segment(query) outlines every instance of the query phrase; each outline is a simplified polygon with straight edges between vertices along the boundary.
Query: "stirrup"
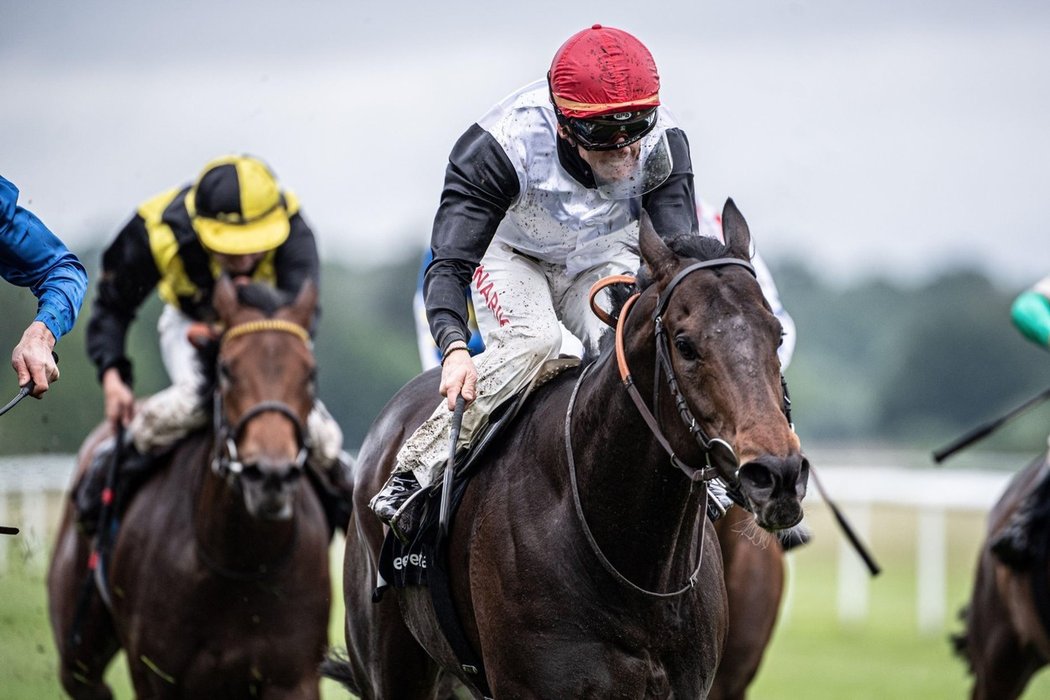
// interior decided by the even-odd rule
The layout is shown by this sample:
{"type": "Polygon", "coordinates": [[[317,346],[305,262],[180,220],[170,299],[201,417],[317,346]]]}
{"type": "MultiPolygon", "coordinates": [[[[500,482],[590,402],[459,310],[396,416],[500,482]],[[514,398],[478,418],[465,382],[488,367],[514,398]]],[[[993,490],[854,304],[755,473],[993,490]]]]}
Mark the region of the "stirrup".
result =
{"type": "Polygon", "coordinates": [[[409,544],[416,533],[422,520],[422,508],[425,501],[424,495],[426,490],[420,486],[397,510],[387,523],[394,535],[405,544],[409,544]]]}

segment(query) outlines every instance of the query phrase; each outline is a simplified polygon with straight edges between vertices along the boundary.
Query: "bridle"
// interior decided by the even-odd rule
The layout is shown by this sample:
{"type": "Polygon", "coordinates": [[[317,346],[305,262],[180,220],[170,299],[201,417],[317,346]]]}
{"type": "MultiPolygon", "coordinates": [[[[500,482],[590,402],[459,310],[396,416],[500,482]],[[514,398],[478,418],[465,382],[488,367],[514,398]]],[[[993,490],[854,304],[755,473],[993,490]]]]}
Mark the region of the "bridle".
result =
{"type": "MultiPolygon", "coordinates": [[[[299,450],[292,466],[293,472],[300,472],[305,464],[309,449],[309,442],[305,427],[301,419],[287,403],[274,400],[268,400],[257,403],[244,412],[231,427],[225,418],[221,388],[217,386],[214,392],[214,410],[213,414],[215,439],[212,468],[217,475],[226,478],[236,478],[252,466],[243,464],[238,455],[237,444],[247,425],[251,420],[264,413],[275,412],[287,418],[293,425],[299,450]]],[[[308,345],[310,341],[308,332],[300,325],[290,321],[279,319],[263,319],[235,325],[228,329],[220,339],[220,348],[233,339],[244,335],[261,332],[280,332],[292,334],[308,345]]]]}
{"type": "MultiPolygon", "coordinates": [[[[629,369],[624,348],[624,329],[629,312],[642,293],[636,291],[625,302],[615,323],[615,350],[621,380],[643,419],[658,442],[668,454],[672,465],[678,468],[692,481],[708,481],[720,475],[729,484],[737,483],[739,463],[732,446],[722,438],[709,436],[697,421],[679,387],[670,356],[669,343],[663,320],[663,315],[674,289],[689,275],[698,270],[735,266],[743,267],[754,277],[756,272],[749,262],[738,258],[724,257],[695,263],[684,268],[675,275],[660,294],[652,317],[653,321],[657,359],[655,368],[653,406],[657,405],[661,372],[665,375],[668,388],[682,421],[704,453],[705,464],[702,468],[688,465],[677,456],[650,409],[640,395],[629,369]]],[[[590,290],[590,304],[595,314],[611,327],[614,323],[613,318],[596,304],[596,294],[609,285],[617,283],[635,283],[635,277],[619,275],[602,279],[595,283],[590,290]]]]}
{"type": "MultiPolygon", "coordinates": [[[[742,266],[754,275],[754,269],[748,262],[734,258],[719,258],[693,264],[680,271],[660,294],[653,316],[657,352],[653,404],[657,406],[660,371],[666,375],[668,386],[681,418],[705,454],[706,467],[698,468],[687,465],[678,458],[651,411],[640,396],[629,370],[624,349],[624,327],[630,309],[640,296],[640,291],[631,295],[624,304],[616,322],[616,356],[622,382],[656,440],[669,455],[673,465],[683,471],[693,484],[701,480],[705,487],[699,552],[696,565],[684,585],[675,590],[665,592],[648,590],[634,583],[616,568],[601,549],[588,524],[581,501],[572,444],[572,416],[577,395],[585,377],[594,365],[588,365],[579,376],[569,399],[564,424],[564,437],[574,508],[586,540],[602,567],[619,583],[636,592],[649,597],[668,600],[694,589],[702,569],[707,522],[706,511],[711,496],[705,483],[718,476],[737,480],[738,462],[732,447],[723,439],[709,437],[696,420],[679,389],[670,358],[667,336],[662,318],[672,292],[683,279],[694,271],[733,265],[742,266]],[[732,474],[727,474],[731,464],[732,474]]],[[[598,292],[611,284],[620,283],[635,284],[635,277],[618,275],[601,279],[592,286],[589,296],[592,310],[606,324],[614,326],[613,318],[597,305],[595,298],[598,292]]]]}

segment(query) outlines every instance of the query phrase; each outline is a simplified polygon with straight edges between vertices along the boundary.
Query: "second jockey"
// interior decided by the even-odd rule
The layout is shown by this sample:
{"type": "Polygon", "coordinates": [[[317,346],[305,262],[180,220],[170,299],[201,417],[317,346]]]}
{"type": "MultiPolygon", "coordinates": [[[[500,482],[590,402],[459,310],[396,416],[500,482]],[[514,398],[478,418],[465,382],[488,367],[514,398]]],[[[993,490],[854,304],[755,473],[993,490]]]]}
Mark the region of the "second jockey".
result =
{"type": "MultiPolygon", "coordinates": [[[[295,194],[281,189],[269,167],[256,157],[232,154],[209,162],[194,182],[169,190],[144,202],[104,253],[93,311],[87,330],[88,351],[103,385],[106,420],[127,426],[124,462],[149,463],[151,455],[167,450],[188,433],[204,426],[209,418],[206,387],[202,387],[205,375],[187,333],[195,322],[211,323],[217,318],[210,301],[216,279],[224,273],[237,280],[273,285],[291,300],[306,280],[319,284],[319,260],[314,234],[303,218],[295,194]],[[154,288],[165,303],[157,327],[162,359],[172,386],[141,401],[136,408],[132,388],[132,365],[125,353],[126,333],[140,306],[154,288]]],[[[349,497],[338,495],[348,481],[348,458],[342,451],[342,430],[318,399],[306,422],[310,466],[333,485],[336,503],[327,501],[324,508],[339,527],[345,526],[338,502],[349,497]]]]}

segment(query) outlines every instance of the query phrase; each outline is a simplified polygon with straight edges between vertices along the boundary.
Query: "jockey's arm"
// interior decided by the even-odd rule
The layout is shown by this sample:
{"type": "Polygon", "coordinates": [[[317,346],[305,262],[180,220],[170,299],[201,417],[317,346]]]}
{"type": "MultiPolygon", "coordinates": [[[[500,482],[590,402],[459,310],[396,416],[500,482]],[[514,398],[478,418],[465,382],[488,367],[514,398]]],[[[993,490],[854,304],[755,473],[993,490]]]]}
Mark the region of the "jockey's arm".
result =
{"type": "MultiPolygon", "coordinates": [[[[315,235],[299,212],[290,217],[291,230],[289,236],[283,244],[276,249],[274,262],[276,277],[276,287],[294,299],[305,281],[310,278],[319,290],[320,266],[315,235]]],[[[314,327],[320,312],[320,304],[317,304],[314,314],[314,327]]]]}
{"type": "Polygon", "coordinates": [[[467,306],[463,291],[469,287],[473,273],[487,249],[499,224],[518,195],[520,187],[516,173],[505,152],[490,134],[475,124],[457,141],[451,153],[443,190],[431,237],[433,258],[424,275],[424,301],[431,332],[444,357],[449,346],[455,341],[467,342],[470,337],[467,306]]]}
{"type": "Polygon", "coordinates": [[[11,284],[29,288],[38,301],[37,314],[12,352],[11,360],[19,385],[25,386],[31,379],[34,383],[33,396],[39,398],[58,377],[58,370],[52,355],[52,349],[57,341],[73,327],[82,303],[87,282],[86,273],[78,258],[32,213],[17,204],[18,188],[0,176],[0,275],[11,284]]]}
{"type": "Polygon", "coordinates": [[[1042,280],[1032,288],[1020,294],[1013,303],[1011,310],[1012,321],[1025,337],[1045,348],[1050,347],[1050,276],[1042,280]]]}
{"type": "Polygon", "coordinates": [[[456,143],[450,155],[442,194],[431,237],[432,261],[424,274],[423,295],[430,329],[443,357],[441,392],[446,397],[450,410],[454,407],[456,397],[461,393],[467,401],[473,401],[477,376],[472,360],[465,348],[470,338],[467,305],[464,292],[470,285],[472,275],[490,244],[498,226],[519,194],[520,184],[515,170],[506,153],[493,137],[475,123],[456,143]]]}
{"type": "Polygon", "coordinates": [[[103,253],[101,273],[97,284],[92,313],[87,329],[87,348],[90,359],[95,364],[100,382],[108,369],[115,368],[124,384],[131,386],[133,378],[131,363],[124,353],[127,330],[139,307],[159,282],[159,274],[149,246],[148,236],[143,219],[137,213],[125,226],[114,241],[103,253]]]}

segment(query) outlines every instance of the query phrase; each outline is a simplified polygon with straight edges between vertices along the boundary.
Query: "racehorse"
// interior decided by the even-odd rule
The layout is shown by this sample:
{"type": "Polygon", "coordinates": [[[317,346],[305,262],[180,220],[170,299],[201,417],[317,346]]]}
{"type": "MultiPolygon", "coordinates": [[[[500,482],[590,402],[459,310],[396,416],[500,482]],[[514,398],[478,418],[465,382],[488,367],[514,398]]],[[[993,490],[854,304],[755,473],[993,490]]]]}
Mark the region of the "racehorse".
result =
{"type": "Polygon", "coordinates": [[[1026,569],[1016,570],[1004,564],[991,552],[989,543],[1007,524],[1011,515],[1040,481],[1040,472],[1050,467],[1047,463],[1050,455],[1043,455],[1017,475],[989,514],[987,536],[981,547],[971,599],[964,611],[965,631],[953,638],[957,651],[968,663],[975,679],[971,697],[975,700],[1011,700],[1020,696],[1032,677],[1050,658],[1050,537],[1043,526],[1032,529],[1033,548],[1038,554],[1026,569]]]}
{"type": "MultiPolygon", "coordinates": [[[[272,289],[257,284],[238,289],[224,276],[216,286],[213,305],[227,328],[217,349],[214,426],[186,438],[133,499],[121,522],[99,587],[88,584],[91,543],[75,527],[72,505],[66,507],[48,580],[52,629],[60,654],[60,677],[64,688],[74,698],[112,698],[102,676],[106,666],[121,646],[125,650],[136,696],[154,698],[247,698],[318,699],[318,667],[326,648],[330,594],[327,524],[318,498],[302,477],[306,452],[304,425],[314,401],[314,361],[308,333],[317,299],[316,287],[308,282],[291,304],[283,306],[272,289]],[[99,590],[108,591],[111,607],[105,604],[99,590]]],[[[85,469],[94,446],[106,431],[103,427],[89,437],[79,455],[79,471],[85,469]]]]}
{"type": "Polygon", "coordinates": [[[710,700],[745,700],[747,689],[756,676],[775,626],[784,585],[784,559],[782,547],[776,538],[759,529],[751,514],[740,508],[731,508],[724,517],[718,520],[715,527],[722,555],[725,580],[728,596],[729,628],[722,658],[709,696],[710,700]]]}
{"type": "MultiPolygon", "coordinates": [[[[616,343],[583,369],[563,373],[538,390],[480,458],[481,465],[466,490],[447,538],[451,595],[471,646],[481,658],[490,692],[496,698],[549,698],[706,697],[712,685],[727,630],[726,594],[718,542],[706,516],[707,492],[701,481],[718,471],[738,485],[761,526],[772,530],[792,526],[800,520],[809,466],[784,415],[777,349],[781,332],[748,265],[750,234],[739,210],[728,200],[723,216],[727,243],[685,235],[666,245],[643,214],[638,245],[643,265],[637,284],[640,294],[622,306],[616,343]],[[637,388],[636,399],[629,398],[625,383],[637,388]],[[663,378],[655,372],[662,356],[663,378]]],[[[384,529],[366,505],[388,477],[401,442],[433,411],[439,376],[431,371],[410,382],[382,410],[362,443],[355,480],[355,508],[346,543],[344,581],[348,662],[341,664],[339,678],[363,698],[431,699],[450,674],[479,694],[476,674],[462,668],[437,624],[429,591],[412,585],[371,603],[384,529]]]]}

